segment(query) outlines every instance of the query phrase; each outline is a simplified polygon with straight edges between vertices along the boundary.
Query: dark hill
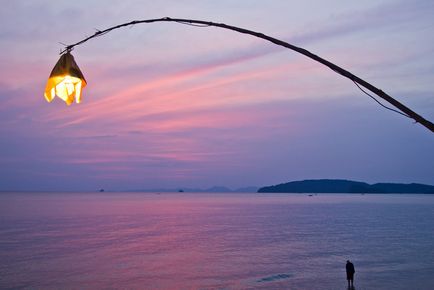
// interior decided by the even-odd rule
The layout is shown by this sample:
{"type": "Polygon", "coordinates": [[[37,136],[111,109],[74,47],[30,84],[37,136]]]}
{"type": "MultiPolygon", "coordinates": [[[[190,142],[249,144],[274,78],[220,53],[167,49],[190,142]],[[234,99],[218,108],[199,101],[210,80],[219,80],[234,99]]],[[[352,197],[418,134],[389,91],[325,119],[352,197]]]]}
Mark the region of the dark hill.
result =
{"type": "Polygon", "coordinates": [[[414,183],[409,184],[387,183],[379,183],[371,185],[367,183],[347,180],[321,179],[319,180],[310,180],[296,181],[270,186],[260,188],[257,192],[266,193],[266,192],[273,193],[415,193],[434,194],[434,186],[414,183]]]}

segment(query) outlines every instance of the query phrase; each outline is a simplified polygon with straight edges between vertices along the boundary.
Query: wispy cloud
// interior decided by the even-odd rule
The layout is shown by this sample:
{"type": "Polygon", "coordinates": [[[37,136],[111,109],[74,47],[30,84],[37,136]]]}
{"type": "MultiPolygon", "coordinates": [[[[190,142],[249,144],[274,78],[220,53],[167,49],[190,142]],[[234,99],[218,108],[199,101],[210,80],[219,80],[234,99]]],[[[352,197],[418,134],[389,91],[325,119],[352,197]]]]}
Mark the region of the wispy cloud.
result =
{"type": "Polygon", "coordinates": [[[353,36],[358,33],[367,33],[371,32],[374,36],[380,30],[386,32],[406,30],[407,24],[422,26],[431,25],[425,21],[431,15],[431,11],[434,9],[434,5],[433,1],[419,0],[417,1],[394,1],[383,3],[367,8],[357,10],[353,10],[340,14],[331,15],[327,18],[316,23],[312,23],[302,31],[290,37],[291,41],[303,44],[325,40],[329,41],[341,37],[350,35],[353,36]],[[421,24],[417,25],[418,21],[421,24]]]}

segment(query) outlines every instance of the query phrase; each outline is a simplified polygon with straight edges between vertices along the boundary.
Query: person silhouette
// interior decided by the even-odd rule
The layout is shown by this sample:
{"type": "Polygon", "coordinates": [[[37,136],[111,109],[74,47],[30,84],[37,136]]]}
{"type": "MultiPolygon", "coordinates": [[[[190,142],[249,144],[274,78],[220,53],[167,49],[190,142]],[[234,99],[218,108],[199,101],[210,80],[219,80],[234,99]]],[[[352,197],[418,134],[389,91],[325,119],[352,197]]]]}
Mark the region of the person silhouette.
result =
{"type": "Polygon", "coordinates": [[[353,284],[355,269],[353,263],[352,263],[348,260],[347,259],[346,267],[346,271],[348,284],[348,288],[353,288],[353,284]]]}

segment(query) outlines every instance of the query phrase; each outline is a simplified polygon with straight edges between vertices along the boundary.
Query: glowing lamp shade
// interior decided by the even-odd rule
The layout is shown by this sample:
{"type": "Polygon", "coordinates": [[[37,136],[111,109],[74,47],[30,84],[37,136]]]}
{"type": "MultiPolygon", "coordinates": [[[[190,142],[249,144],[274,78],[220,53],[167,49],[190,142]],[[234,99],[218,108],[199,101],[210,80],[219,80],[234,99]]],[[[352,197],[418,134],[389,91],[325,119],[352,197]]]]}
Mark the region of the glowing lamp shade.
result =
{"type": "Polygon", "coordinates": [[[87,84],[83,75],[70,52],[67,52],[62,55],[54,67],[47,82],[44,95],[47,101],[51,102],[56,95],[63,100],[69,105],[76,101],[76,103],[81,103],[81,94],[82,90],[87,84]]]}

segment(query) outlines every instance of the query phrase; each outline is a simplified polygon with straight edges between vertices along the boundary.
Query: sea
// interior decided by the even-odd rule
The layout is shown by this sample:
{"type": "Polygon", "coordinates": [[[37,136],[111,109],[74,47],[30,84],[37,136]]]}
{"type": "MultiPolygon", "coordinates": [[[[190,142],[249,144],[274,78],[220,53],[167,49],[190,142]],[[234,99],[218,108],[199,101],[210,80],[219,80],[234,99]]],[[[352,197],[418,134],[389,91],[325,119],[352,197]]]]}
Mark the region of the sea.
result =
{"type": "Polygon", "coordinates": [[[331,289],[347,289],[345,266],[347,260],[351,260],[355,267],[354,289],[391,289],[395,290],[434,289],[434,195],[398,194],[285,194],[263,193],[236,194],[232,193],[142,193],[120,192],[86,193],[2,192],[0,196],[0,289],[331,289]]]}

